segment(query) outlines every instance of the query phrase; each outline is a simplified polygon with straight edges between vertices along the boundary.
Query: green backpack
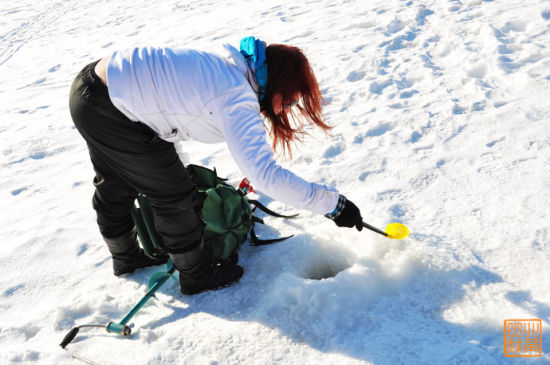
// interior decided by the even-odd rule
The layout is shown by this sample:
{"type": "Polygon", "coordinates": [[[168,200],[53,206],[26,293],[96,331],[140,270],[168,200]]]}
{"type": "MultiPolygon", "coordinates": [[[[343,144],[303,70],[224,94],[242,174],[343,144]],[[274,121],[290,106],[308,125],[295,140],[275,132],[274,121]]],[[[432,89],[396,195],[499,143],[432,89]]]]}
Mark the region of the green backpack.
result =
{"type": "MultiPolygon", "coordinates": [[[[237,251],[250,235],[250,244],[255,245],[263,245],[282,241],[293,236],[271,239],[259,239],[254,232],[254,223],[265,223],[253,215],[256,208],[270,215],[283,218],[295,218],[298,214],[287,216],[276,213],[268,209],[259,202],[246,197],[247,189],[237,189],[226,183],[226,179],[218,177],[216,171],[198,165],[188,165],[187,169],[196,187],[201,217],[203,224],[203,236],[212,249],[213,262],[218,262],[227,259],[232,253],[237,251]]],[[[158,234],[154,227],[154,217],[149,200],[145,195],[140,194],[137,198],[131,213],[142,245],[146,253],[153,257],[166,256],[165,251],[159,244],[158,234]]]]}

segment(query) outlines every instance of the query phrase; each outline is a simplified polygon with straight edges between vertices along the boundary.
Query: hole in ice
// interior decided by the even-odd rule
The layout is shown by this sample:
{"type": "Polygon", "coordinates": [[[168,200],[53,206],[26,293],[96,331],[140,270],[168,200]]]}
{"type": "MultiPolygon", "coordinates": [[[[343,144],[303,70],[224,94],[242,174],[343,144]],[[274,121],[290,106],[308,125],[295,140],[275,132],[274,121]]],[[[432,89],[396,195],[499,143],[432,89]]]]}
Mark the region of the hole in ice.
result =
{"type": "Polygon", "coordinates": [[[338,273],[347,269],[348,267],[335,266],[327,262],[323,262],[325,263],[320,263],[315,266],[310,267],[306,276],[308,278],[314,280],[320,280],[335,277],[338,273]]]}
{"type": "Polygon", "coordinates": [[[312,257],[310,264],[305,269],[303,277],[308,279],[317,280],[321,280],[334,277],[339,273],[346,270],[352,266],[346,259],[343,252],[328,251],[324,251],[318,253],[312,257]]]}

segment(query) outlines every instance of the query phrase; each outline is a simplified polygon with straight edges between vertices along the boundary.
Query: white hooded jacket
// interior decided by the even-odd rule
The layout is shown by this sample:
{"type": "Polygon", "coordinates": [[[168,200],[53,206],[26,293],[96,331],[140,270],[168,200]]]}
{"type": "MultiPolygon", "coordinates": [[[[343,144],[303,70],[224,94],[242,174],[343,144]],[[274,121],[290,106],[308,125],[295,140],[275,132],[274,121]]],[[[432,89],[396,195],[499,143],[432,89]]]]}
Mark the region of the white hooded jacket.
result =
{"type": "Polygon", "coordinates": [[[190,139],[206,143],[226,142],[231,154],[240,169],[257,188],[273,198],[289,205],[325,215],[335,210],[338,200],[339,193],[334,189],[306,181],[276,163],[271,148],[266,140],[266,133],[260,112],[258,97],[255,91],[257,85],[244,57],[232,46],[226,44],[224,55],[188,49],[150,48],[138,48],[115,52],[110,58],[107,69],[107,80],[110,99],[116,107],[132,121],[139,121],[147,125],[166,141],[173,142],[190,139]]]}

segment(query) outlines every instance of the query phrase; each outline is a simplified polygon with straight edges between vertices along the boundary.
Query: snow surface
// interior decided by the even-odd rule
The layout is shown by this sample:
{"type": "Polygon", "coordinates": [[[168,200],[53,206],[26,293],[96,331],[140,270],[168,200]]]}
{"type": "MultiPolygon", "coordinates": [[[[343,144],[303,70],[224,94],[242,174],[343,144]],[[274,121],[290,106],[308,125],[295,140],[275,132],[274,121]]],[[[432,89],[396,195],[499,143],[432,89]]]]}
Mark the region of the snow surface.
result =
{"type": "MultiPolygon", "coordinates": [[[[68,91],[73,78],[83,66],[119,48],[149,45],[211,49],[253,34],[271,43],[285,43],[301,46],[311,60],[328,103],[325,109],[327,122],[335,127],[331,138],[316,135],[295,152],[295,160],[282,162],[305,178],[336,187],[359,206],[366,221],[380,228],[393,221],[407,223],[412,235],[404,241],[390,240],[370,232],[341,229],[323,217],[302,211],[300,220],[289,221],[267,218],[269,226],[259,230],[266,236],[296,234],[291,240],[268,247],[243,246],[240,257],[246,273],[239,283],[228,288],[189,297],[180,294],[176,283],[170,280],[136,317],[133,337],[125,338],[98,330],[83,330],[67,349],[98,364],[342,364],[529,364],[550,363],[550,2],[544,0],[278,1],[146,1],[142,0],[92,1],[17,0],[0,2],[0,166],[0,218],[0,363],[79,364],[57,344],[73,325],[119,321],[146,291],[149,276],[162,268],[151,268],[119,279],[112,275],[110,257],[98,232],[91,203],[93,173],[84,141],[73,127],[68,110],[68,91]],[[543,322],[543,356],[532,359],[503,357],[503,319],[540,318],[543,322]]],[[[215,167],[234,184],[242,178],[224,145],[185,144],[192,162],[215,167]]],[[[260,200],[285,213],[295,211],[259,193],[260,200]]]]}

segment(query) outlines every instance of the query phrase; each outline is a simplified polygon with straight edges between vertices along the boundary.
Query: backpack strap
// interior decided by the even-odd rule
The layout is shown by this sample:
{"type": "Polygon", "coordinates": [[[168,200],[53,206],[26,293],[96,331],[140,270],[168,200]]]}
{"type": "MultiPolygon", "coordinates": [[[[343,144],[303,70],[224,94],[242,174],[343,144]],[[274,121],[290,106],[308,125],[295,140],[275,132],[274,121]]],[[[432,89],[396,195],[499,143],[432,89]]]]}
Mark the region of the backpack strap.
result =
{"type": "Polygon", "coordinates": [[[153,257],[161,257],[166,255],[163,247],[160,243],[154,225],[154,216],[148,198],[142,194],[138,194],[135,202],[131,210],[131,216],[135,225],[143,248],[146,254],[153,257]]]}
{"type": "Polygon", "coordinates": [[[257,246],[270,244],[283,241],[290,238],[294,236],[295,235],[290,235],[290,236],[273,239],[259,239],[255,233],[253,227],[250,233],[250,238],[249,242],[254,246],[257,246]]]}
{"type": "Polygon", "coordinates": [[[298,213],[291,215],[283,215],[272,211],[263,205],[263,204],[256,200],[250,199],[248,199],[249,203],[254,204],[255,207],[259,209],[265,213],[275,217],[291,219],[296,217],[300,215],[298,213]]]}
{"type": "Polygon", "coordinates": [[[264,220],[253,215],[251,218],[254,223],[256,223],[265,224],[264,220]]]}
{"type": "MultiPolygon", "coordinates": [[[[251,245],[256,246],[265,245],[280,242],[290,238],[294,236],[294,235],[272,239],[259,239],[255,233],[253,226],[250,232],[250,237],[249,241],[251,245]]],[[[267,208],[263,204],[256,200],[248,199],[249,203],[254,205],[254,209],[253,207],[252,212],[253,214],[256,208],[260,210],[269,215],[280,218],[284,218],[291,219],[296,217],[300,214],[287,215],[283,215],[275,212],[267,208]]],[[[264,224],[264,220],[253,215],[252,216],[252,221],[256,223],[264,224]]]]}

